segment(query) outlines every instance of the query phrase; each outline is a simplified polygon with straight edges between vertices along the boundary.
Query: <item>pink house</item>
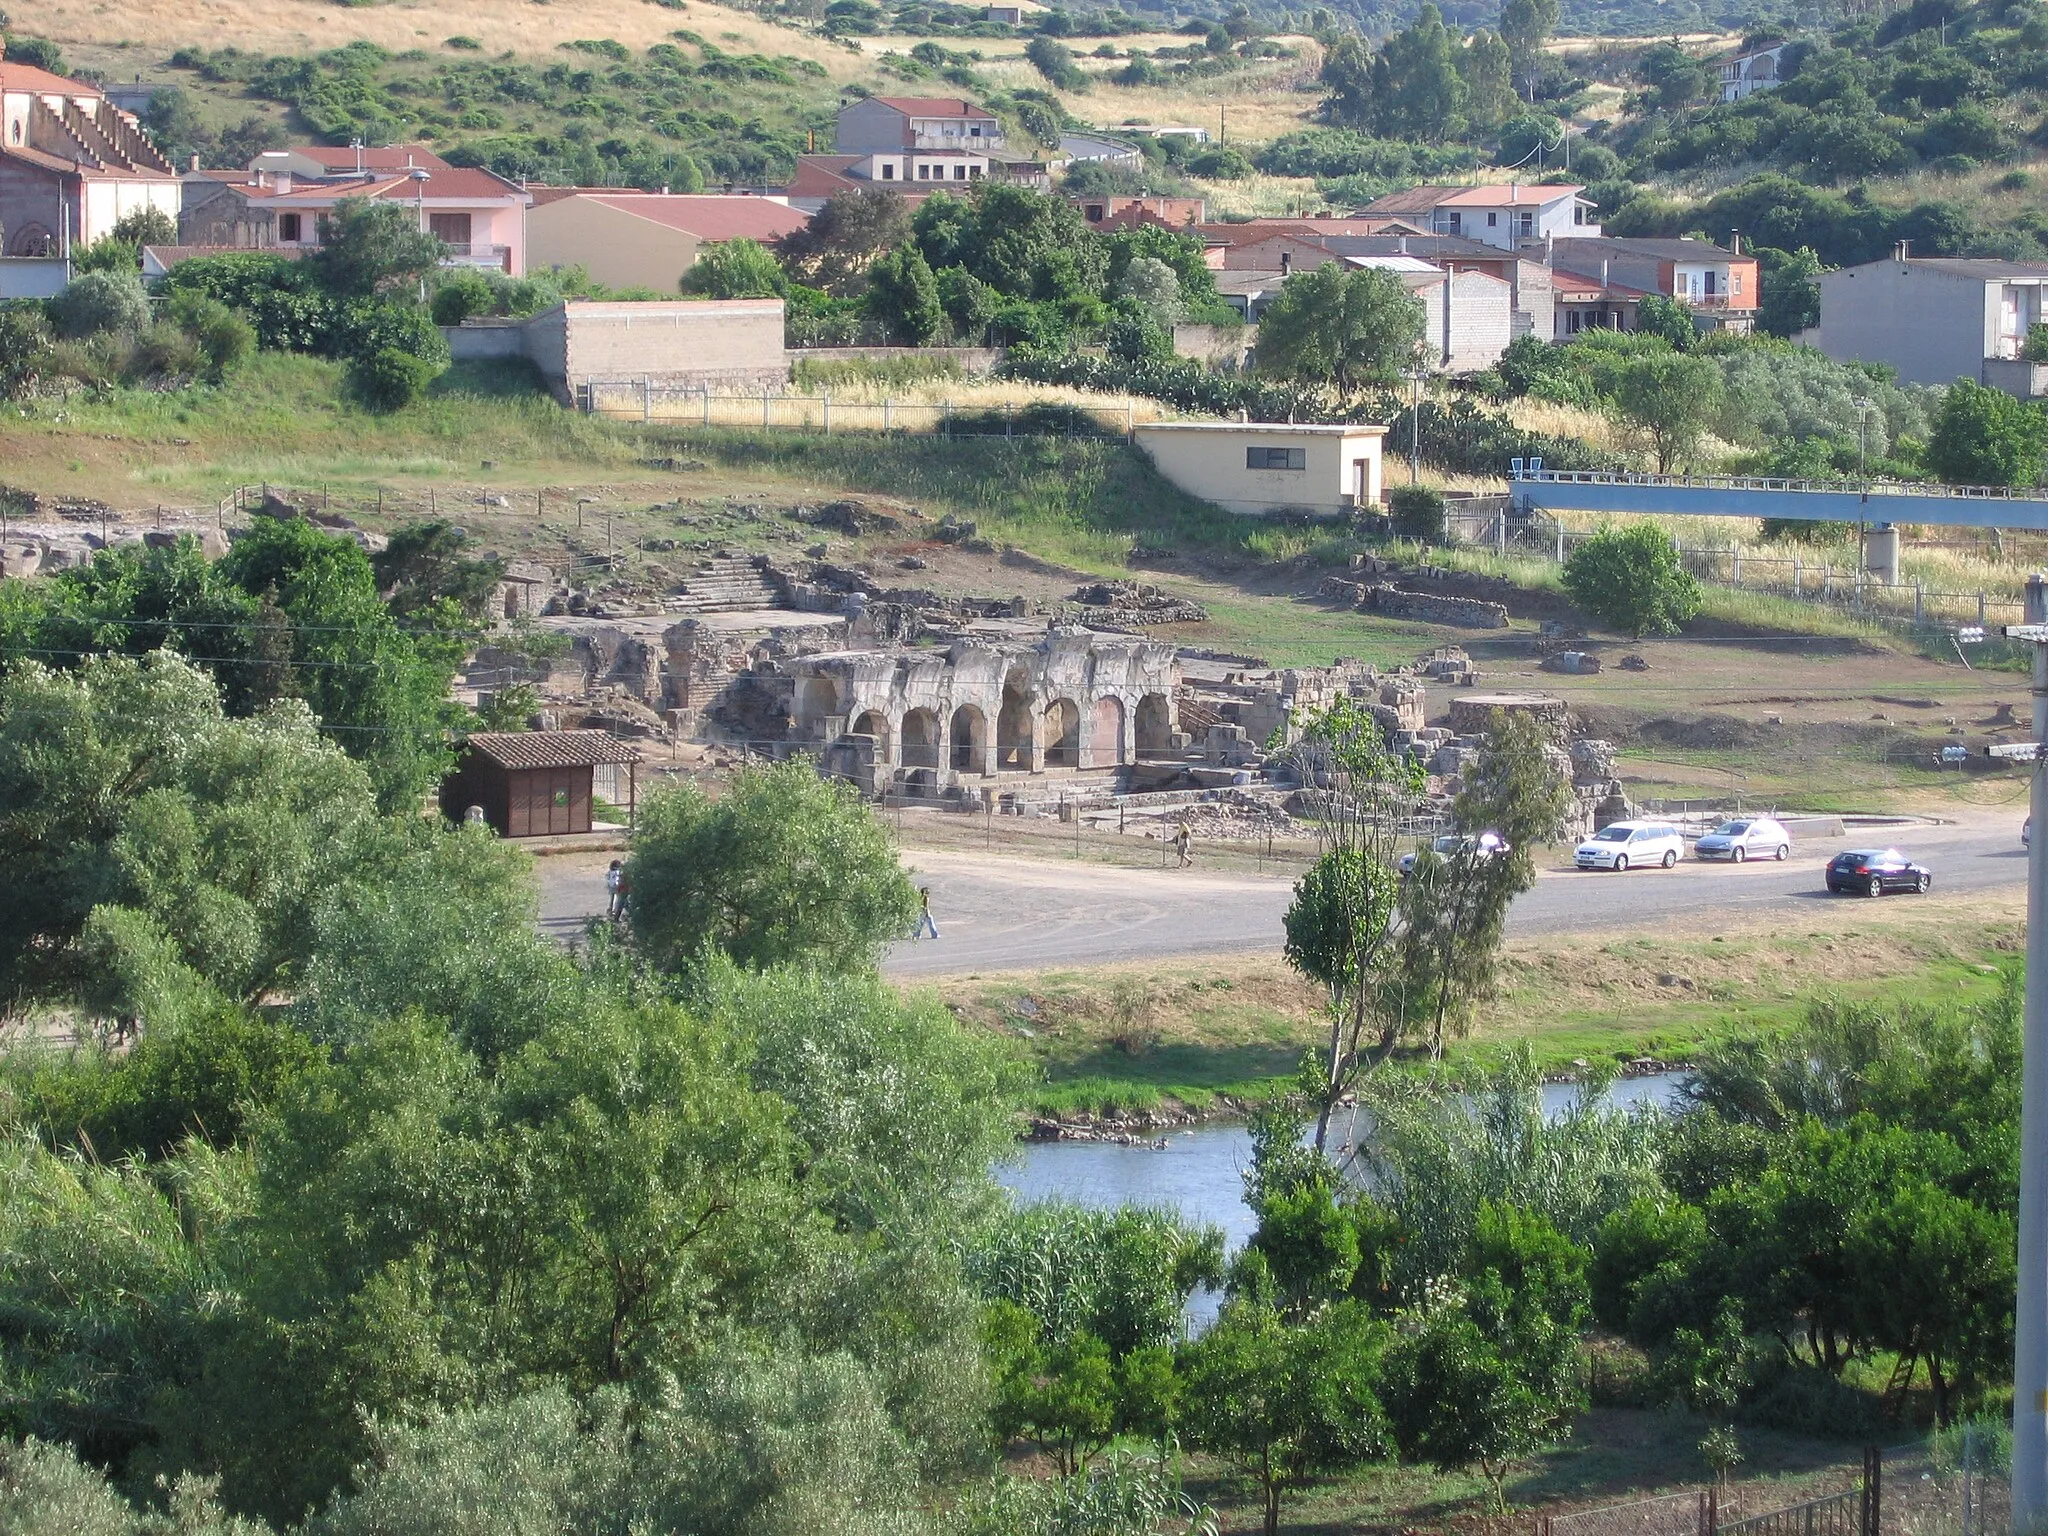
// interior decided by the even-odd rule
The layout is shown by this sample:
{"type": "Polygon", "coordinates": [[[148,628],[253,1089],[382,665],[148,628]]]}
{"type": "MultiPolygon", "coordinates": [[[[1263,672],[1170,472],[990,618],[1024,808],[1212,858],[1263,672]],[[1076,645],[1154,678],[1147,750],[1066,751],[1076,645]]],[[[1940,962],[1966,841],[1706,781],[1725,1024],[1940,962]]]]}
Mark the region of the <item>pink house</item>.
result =
{"type": "Polygon", "coordinates": [[[415,210],[421,228],[440,238],[447,250],[444,264],[491,267],[519,277],[526,272],[525,215],[534,198],[525,189],[485,169],[453,166],[420,146],[394,146],[381,149],[299,149],[260,154],[245,171],[190,171],[185,177],[180,239],[187,246],[251,249],[309,249],[321,244],[323,216],[345,197],[390,200],[415,210]]]}

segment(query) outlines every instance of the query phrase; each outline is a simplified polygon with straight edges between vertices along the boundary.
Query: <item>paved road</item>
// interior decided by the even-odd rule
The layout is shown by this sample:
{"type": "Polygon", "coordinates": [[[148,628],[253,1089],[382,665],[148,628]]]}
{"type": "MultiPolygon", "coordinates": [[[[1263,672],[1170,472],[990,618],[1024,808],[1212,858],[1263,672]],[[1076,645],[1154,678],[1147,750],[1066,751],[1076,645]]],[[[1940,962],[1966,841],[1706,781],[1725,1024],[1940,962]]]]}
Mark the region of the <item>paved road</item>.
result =
{"type": "MultiPolygon", "coordinates": [[[[1292,883],[1285,878],[1146,870],[912,849],[917,881],[930,887],[942,939],[894,946],[883,968],[902,976],[1051,968],[1196,954],[1278,950],[1292,883]]],[[[1937,893],[2022,887],[2026,869],[2014,815],[1979,815],[1959,825],[1894,829],[1894,836],[1811,840],[1784,864],[1708,865],[1688,862],[1673,869],[1611,874],[1547,869],[1511,912],[1510,935],[1640,928],[1681,920],[1753,920],[1777,910],[1789,917],[1810,903],[1834,900],[1821,889],[1821,866],[1844,846],[1895,844],[1934,869],[1937,893]]],[[[565,938],[579,932],[588,915],[603,911],[603,857],[577,855],[541,860],[543,927],[565,938]]]]}

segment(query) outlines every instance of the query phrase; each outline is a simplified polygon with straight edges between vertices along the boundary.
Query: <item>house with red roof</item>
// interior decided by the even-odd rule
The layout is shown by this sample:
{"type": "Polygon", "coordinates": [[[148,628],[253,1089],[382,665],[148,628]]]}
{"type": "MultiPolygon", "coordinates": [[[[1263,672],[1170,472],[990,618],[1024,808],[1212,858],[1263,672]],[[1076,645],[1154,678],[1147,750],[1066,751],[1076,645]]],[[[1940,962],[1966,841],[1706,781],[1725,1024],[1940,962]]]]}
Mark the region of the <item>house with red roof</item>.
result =
{"type": "Polygon", "coordinates": [[[741,237],[767,245],[807,225],[810,216],[778,198],[750,195],[708,195],[580,190],[568,196],[546,196],[527,215],[527,258],[530,271],[582,267],[594,280],[614,288],[647,288],[671,296],[705,249],[741,237]]]}
{"type": "Polygon", "coordinates": [[[23,257],[66,256],[107,236],[122,217],[151,207],[176,220],[180,201],[178,173],[146,136],[135,118],[115,107],[98,88],[7,58],[0,42],[0,230],[5,242],[0,255],[23,257]]]}
{"type": "Polygon", "coordinates": [[[325,216],[344,198],[367,198],[395,202],[413,209],[421,229],[440,238],[445,248],[444,264],[489,267],[518,277],[527,271],[525,216],[533,198],[524,188],[486,169],[451,165],[422,146],[389,146],[380,150],[305,148],[265,152],[241,170],[192,170],[183,177],[183,205],[179,220],[181,246],[226,249],[311,249],[322,243],[325,216]]]}

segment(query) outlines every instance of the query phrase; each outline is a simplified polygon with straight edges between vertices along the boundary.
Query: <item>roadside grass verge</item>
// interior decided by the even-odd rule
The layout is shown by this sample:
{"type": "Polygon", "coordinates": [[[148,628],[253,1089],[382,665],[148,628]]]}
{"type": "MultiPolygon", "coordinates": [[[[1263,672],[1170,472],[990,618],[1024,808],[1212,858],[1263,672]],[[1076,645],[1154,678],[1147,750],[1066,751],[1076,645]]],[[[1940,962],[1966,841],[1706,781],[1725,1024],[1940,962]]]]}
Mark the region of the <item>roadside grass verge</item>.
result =
{"type": "MultiPolygon", "coordinates": [[[[1731,922],[1718,932],[1674,931],[1513,941],[1506,949],[1499,995],[1477,1009],[1473,1031],[1447,1048],[1444,1070],[1455,1080],[1495,1065],[1514,1047],[1526,1045],[1546,1076],[1569,1076],[1595,1060],[1688,1062],[1712,1042],[1790,1028],[1822,996],[1974,1001],[1996,991],[1999,967],[2015,962],[2023,930],[2018,895],[1972,896],[1888,904],[1822,903],[1790,920],[1731,922]]],[[[1321,994],[1269,953],[1163,963],[940,979],[930,984],[962,1023],[1001,1036],[1041,1075],[1023,1107],[1040,1114],[1101,1113],[1179,1105],[1199,1112],[1274,1090],[1320,1042],[1325,1028],[1321,994]]]]}

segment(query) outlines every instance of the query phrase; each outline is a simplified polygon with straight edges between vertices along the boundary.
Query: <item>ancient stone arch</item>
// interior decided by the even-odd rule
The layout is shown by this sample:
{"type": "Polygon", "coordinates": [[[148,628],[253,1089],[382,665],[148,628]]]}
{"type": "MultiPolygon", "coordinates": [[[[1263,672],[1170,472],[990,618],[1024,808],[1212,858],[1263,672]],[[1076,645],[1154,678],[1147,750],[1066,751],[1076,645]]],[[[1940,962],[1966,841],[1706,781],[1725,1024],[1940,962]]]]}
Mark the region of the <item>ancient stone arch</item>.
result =
{"type": "Polygon", "coordinates": [[[1005,676],[997,721],[996,742],[998,771],[1034,771],[1035,720],[1030,695],[1031,677],[1022,667],[1012,667],[1005,676]]]}
{"type": "Polygon", "coordinates": [[[981,711],[973,705],[962,705],[955,710],[951,722],[951,766],[955,771],[971,773],[987,773],[987,722],[981,711]]]}
{"type": "Polygon", "coordinates": [[[942,766],[942,740],[940,720],[935,711],[928,708],[915,708],[904,714],[901,730],[901,760],[906,768],[938,768],[942,766]]]}
{"type": "Polygon", "coordinates": [[[1086,749],[1084,766],[1100,768],[1119,765],[1123,762],[1125,709],[1122,700],[1113,695],[1098,698],[1093,706],[1092,727],[1086,749]]]}
{"type": "Polygon", "coordinates": [[[812,719],[835,716],[841,712],[839,688],[831,677],[815,673],[804,676],[800,679],[797,698],[799,718],[812,719]]]}
{"type": "Polygon", "coordinates": [[[887,716],[878,710],[870,709],[860,714],[852,723],[850,735],[870,737],[875,743],[875,760],[879,763],[891,762],[891,734],[887,716]]]}
{"type": "Polygon", "coordinates": [[[1135,717],[1136,754],[1139,758],[1168,752],[1171,748],[1171,716],[1169,700],[1162,693],[1147,693],[1139,700],[1135,717]]]}
{"type": "Polygon", "coordinates": [[[1071,699],[1055,699],[1046,707],[1044,718],[1044,766],[1076,768],[1081,767],[1081,712],[1071,699]]]}

